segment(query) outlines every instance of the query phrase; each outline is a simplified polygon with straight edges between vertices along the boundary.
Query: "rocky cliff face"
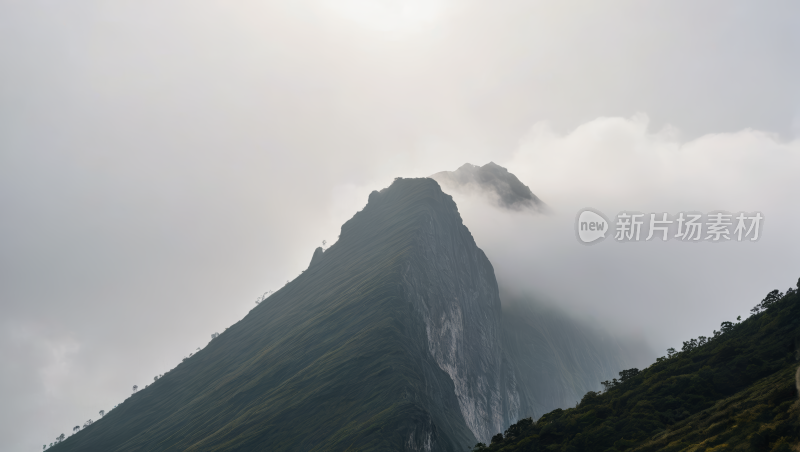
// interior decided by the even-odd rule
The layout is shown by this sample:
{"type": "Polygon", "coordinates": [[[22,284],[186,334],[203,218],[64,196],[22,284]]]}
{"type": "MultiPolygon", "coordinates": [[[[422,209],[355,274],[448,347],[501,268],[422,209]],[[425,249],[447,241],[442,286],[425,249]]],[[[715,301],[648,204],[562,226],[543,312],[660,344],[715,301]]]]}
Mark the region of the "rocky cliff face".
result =
{"type": "MultiPolygon", "coordinates": [[[[419,215],[413,250],[403,264],[401,278],[404,297],[421,316],[426,332],[427,350],[438,365],[452,379],[461,412],[470,431],[481,441],[488,441],[491,436],[505,427],[507,420],[518,418],[520,399],[512,373],[504,371],[503,352],[501,341],[501,306],[497,282],[491,264],[462,222],[452,198],[436,187],[419,215]],[[511,381],[506,381],[506,373],[511,381]]],[[[383,201],[384,194],[374,192],[369,201],[379,203],[383,201]]],[[[436,183],[417,181],[413,183],[436,183]]]]}
{"type": "MultiPolygon", "coordinates": [[[[452,379],[461,412],[468,427],[477,439],[487,443],[492,436],[523,417],[537,417],[554,409],[573,406],[586,392],[599,389],[599,382],[616,376],[619,371],[645,360],[649,350],[643,344],[627,343],[572,319],[558,311],[521,296],[508,294],[502,306],[493,267],[463,223],[452,198],[436,188],[419,214],[413,249],[402,267],[403,296],[420,315],[425,326],[427,349],[439,367],[452,379]]],[[[384,202],[382,193],[374,192],[369,202],[377,204],[384,202]]]]}

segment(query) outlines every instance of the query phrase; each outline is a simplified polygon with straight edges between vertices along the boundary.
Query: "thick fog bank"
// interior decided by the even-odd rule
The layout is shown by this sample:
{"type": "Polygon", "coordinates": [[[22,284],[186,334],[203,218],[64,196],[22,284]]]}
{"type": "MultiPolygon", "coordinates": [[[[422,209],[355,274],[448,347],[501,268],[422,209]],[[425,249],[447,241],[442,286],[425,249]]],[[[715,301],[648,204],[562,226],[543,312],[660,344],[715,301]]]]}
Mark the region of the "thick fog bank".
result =
{"type": "Polygon", "coordinates": [[[547,215],[511,211],[495,207],[481,195],[452,191],[465,222],[490,259],[506,291],[525,293],[605,330],[647,342],[656,350],[653,360],[669,347],[679,348],[684,340],[711,333],[720,323],[749,315],[749,310],[774,288],[784,290],[800,277],[800,242],[796,230],[800,217],[796,207],[797,190],[791,190],[800,164],[800,142],[782,142],[770,134],[749,130],[736,133],[708,135],[688,142],[680,140],[678,131],[668,128],[655,132],[649,130],[646,116],[627,118],[600,118],[564,135],[553,132],[545,123],[535,126],[510,160],[501,162],[553,210],[547,215]],[[687,243],[671,236],[669,240],[646,240],[650,213],[668,213],[671,219],[680,212],[698,211],[704,213],[718,210],[733,212],[759,212],[764,216],[758,240],[703,241],[687,243]],[[600,210],[611,220],[622,210],[647,213],[641,240],[619,243],[611,230],[606,239],[589,247],[578,241],[575,230],[576,214],[585,206],[600,210]]]}

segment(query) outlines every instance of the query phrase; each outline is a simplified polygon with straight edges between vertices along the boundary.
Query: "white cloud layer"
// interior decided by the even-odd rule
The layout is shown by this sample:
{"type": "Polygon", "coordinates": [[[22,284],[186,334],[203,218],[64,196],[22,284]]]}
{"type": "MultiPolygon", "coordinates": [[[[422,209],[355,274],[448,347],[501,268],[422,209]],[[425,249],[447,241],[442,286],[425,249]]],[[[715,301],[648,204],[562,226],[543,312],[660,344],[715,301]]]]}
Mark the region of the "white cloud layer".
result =
{"type": "Polygon", "coordinates": [[[783,142],[774,135],[754,130],[708,135],[682,142],[676,129],[667,127],[657,132],[649,132],[647,116],[639,114],[631,118],[600,118],[582,125],[566,135],[554,132],[545,122],[535,125],[506,165],[555,211],[549,216],[523,215],[495,209],[473,198],[459,200],[467,223],[492,261],[504,284],[565,308],[574,315],[597,322],[616,332],[635,334],[662,350],[699,335],[709,335],[722,321],[749,316],[749,310],[772,288],[786,289],[800,279],[800,259],[794,251],[800,246],[796,225],[800,223],[800,211],[795,207],[798,191],[792,187],[800,164],[800,141],[783,142]],[[674,215],[689,211],[761,212],[765,217],[758,242],[688,243],[675,240],[645,242],[648,214],[640,242],[618,243],[610,233],[607,240],[588,248],[575,238],[575,216],[585,206],[601,210],[612,220],[622,210],[674,215]]]}

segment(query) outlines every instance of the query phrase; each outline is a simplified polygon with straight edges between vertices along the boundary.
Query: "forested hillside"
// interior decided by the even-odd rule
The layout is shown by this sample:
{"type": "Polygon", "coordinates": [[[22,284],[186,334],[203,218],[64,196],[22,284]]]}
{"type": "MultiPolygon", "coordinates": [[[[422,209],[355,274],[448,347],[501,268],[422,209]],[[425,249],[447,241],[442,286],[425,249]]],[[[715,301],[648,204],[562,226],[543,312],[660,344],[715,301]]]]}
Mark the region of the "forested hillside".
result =
{"type": "Polygon", "coordinates": [[[800,407],[795,381],[795,369],[800,356],[800,280],[797,288],[790,289],[784,294],[774,290],[753,309],[751,317],[739,323],[723,322],[720,331],[714,331],[712,335],[686,341],[681,351],[670,349],[666,355],[645,370],[631,369],[620,371],[620,378],[602,382],[606,389],[600,393],[589,391],[575,408],[554,410],[535,421],[523,419],[492,438],[491,445],[477,444],[473,451],[604,451],[608,452],[621,451],[724,451],[729,450],[782,452],[796,450],[800,441],[800,407]]]}

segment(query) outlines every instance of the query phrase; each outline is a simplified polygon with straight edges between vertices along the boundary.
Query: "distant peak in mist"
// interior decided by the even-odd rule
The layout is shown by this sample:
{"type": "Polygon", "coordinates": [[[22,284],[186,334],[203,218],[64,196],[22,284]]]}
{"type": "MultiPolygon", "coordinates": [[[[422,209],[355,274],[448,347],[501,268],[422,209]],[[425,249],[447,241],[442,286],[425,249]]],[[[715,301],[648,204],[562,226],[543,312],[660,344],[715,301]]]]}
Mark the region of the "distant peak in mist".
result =
{"type": "Polygon", "coordinates": [[[538,212],[546,212],[547,207],[533,192],[514,175],[505,168],[494,163],[490,162],[481,167],[467,163],[462,166],[455,171],[443,171],[430,176],[445,187],[461,191],[471,191],[489,195],[499,207],[517,211],[526,210],[532,210],[538,212]]]}

